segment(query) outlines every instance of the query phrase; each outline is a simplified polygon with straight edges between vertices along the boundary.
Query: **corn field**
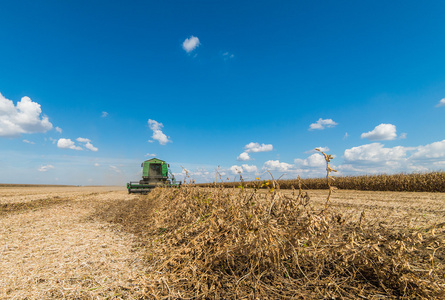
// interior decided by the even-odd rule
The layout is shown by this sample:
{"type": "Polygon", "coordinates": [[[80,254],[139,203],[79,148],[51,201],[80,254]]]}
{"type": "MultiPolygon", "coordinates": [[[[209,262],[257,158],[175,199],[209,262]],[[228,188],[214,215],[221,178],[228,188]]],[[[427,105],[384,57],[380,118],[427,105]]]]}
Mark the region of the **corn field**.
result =
{"type": "MultiPolygon", "coordinates": [[[[337,176],[333,177],[332,185],[339,189],[371,191],[395,191],[418,192],[445,192],[445,172],[441,171],[436,172],[422,173],[416,173],[406,174],[406,173],[390,175],[383,174],[375,175],[349,176],[337,176]]],[[[300,181],[298,179],[278,180],[280,188],[285,189],[298,188],[300,182],[305,189],[328,189],[326,178],[307,178],[300,181]]],[[[241,185],[241,182],[224,182],[217,185],[227,187],[236,187],[241,185]]],[[[252,187],[256,185],[258,181],[248,181],[244,183],[245,187],[252,187]]],[[[197,186],[207,187],[214,186],[214,184],[200,184],[197,186]]]]}

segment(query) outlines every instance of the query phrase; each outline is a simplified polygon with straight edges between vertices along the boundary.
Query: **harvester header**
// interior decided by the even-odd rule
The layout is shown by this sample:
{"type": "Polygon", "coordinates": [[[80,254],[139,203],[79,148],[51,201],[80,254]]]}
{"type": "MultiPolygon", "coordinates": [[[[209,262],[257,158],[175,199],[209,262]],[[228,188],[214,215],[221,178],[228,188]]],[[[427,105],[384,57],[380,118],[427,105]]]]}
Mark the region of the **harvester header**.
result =
{"type": "Polygon", "coordinates": [[[152,158],[143,162],[141,165],[142,169],[142,180],[138,181],[132,181],[127,184],[127,188],[129,193],[147,193],[156,187],[175,187],[180,188],[181,182],[177,183],[174,177],[169,168],[169,164],[162,160],[156,158],[152,158]]]}

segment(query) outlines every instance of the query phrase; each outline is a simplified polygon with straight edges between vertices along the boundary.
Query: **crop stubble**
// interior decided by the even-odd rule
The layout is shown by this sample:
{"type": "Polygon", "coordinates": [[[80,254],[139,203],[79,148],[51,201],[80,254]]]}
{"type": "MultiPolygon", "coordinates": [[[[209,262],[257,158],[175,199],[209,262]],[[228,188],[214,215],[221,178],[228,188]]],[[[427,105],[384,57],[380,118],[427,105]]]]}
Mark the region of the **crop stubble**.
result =
{"type": "Polygon", "coordinates": [[[0,298],[54,298],[83,299],[108,297],[118,299],[179,297],[254,297],[263,298],[272,295],[279,297],[322,298],[327,296],[353,298],[359,295],[368,299],[383,297],[420,298],[443,292],[444,280],[437,280],[437,274],[443,274],[443,228],[439,226],[445,216],[445,193],[366,192],[337,190],[331,198],[329,215],[316,215],[324,207],[327,190],[309,190],[310,201],[293,203],[286,197],[291,197],[291,191],[282,189],[280,197],[273,198],[273,193],[258,190],[255,195],[256,206],[247,201],[254,191],[235,189],[202,189],[186,187],[181,190],[158,190],[147,196],[127,195],[123,188],[90,187],[86,188],[70,187],[63,188],[43,187],[38,188],[0,188],[0,204],[30,203],[50,198],[52,205],[32,206],[0,213],[0,298]],[[339,272],[335,266],[321,267],[315,263],[327,263],[341,252],[329,252],[328,247],[345,247],[344,243],[337,240],[339,232],[351,242],[351,249],[343,249],[344,256],[355,255],[360,259],[343,261],[337,266],[349,272],[366,270],[387,280],[394,286],[379,285],[378,278],[368,284],[357,277],[350,281],[334,272],[339,272]],[[412,272],[385,260],[398,259],[385,252],[385,246],[403,245],[409,247],[408,240],[415,241],[414,247],[427,247],[416,236],[423,232],[423,240],[429,240],[438,249],[433,260],[428,262],[427,249],[410,254],[394,247],[393,251],[399,253],[400,264],[411,263],[412,272]],[[393,273],[387,278],[376,271],[360,268],[370,256],[360,257],[361,253],[372,254],[367,247],[376,247],[387,264],[403,277],[401,282],[406,284],[405,293],[393,273]],[[292,246],[299,255],[289,255],[284,237],[289,238],[284,222],[289,228],[300,229],[292,246]],[[381,245],[376,246],[372,230],[388,240],[381,245]],[[424,263],[413,260],[413,255],[421,255],[424,263]],[[425,275],[431,268],[431,263],[435,269],[429,277],[425,275]],[[232,214],[219,210],[232,208],[232,214]],[[283,218],[282,213],[296,215],[283,218]],[[335,239],[330,241],[326,229],[335,239]],[[295,222],[299,217],[301,222],[297,227],[295,222]],[[435,240],[430,235],[434,228],[435,240]],[[403,233],[410,235],[394,237],[403,233]]]}
{"type": "Polygon", "coordinates": [[[123,188],[109,187],[49,187],[17,188],[0,188],[0,205],[9,204],[11,209],[0,211],[0,299],[66,299],[118,298],[133,299],[134,290],[131,286],[143,269],[140,253],[134,249],[134,238],[132,234],[115,230],[111,224],[93,219],[94,205],[103,201],[135,199],[134,195],[127,195],[123,188]]]}

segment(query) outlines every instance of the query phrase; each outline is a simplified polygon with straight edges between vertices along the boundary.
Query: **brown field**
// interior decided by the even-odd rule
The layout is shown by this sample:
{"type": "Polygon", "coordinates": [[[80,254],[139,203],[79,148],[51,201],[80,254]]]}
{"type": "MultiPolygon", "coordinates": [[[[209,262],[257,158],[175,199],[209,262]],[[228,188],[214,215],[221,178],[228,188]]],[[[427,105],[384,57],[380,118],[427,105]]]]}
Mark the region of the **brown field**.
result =
{"type": "Polygon", "coordinates": [[[131,280],[144,272],[140,252],[134,250],[134,238],[132,234],[118,231],[112,225],[94,218],[95,206],[103,201],[130,200],[139,197],[127,194],[124,187],[1,187],[0,195],[0,299],[92,299],[119,298],[132,299],[131,280]]]}
{"type": "Polygon", "coordinates": [[[331,197],[328,210],[323,212],[327,190],[308,190],[309,198],[289,190],[261,191],[234,189],[210,189],[185,187],[180,190],[157,190],[147,196],[129,195],[124,187],[43,187],[0,187],[0,299],[128,299],[223,298],[358,299],[428,299],[445,297],[445,230],[445,193],[381,192],[337,190],[331,197]]]}
{"type": "Polygon", "coordinates": [[[81,197],[86,197],[93,194],[115,191],[122,191],[126,189],[124,187],[110,186],[86,186],[86,187],[70,186],[29,185],[8,185],[2,184],[0,187],[0,204],[19,202],[19,203],[52,198],[74,198],[77,196],[81,197]]]}

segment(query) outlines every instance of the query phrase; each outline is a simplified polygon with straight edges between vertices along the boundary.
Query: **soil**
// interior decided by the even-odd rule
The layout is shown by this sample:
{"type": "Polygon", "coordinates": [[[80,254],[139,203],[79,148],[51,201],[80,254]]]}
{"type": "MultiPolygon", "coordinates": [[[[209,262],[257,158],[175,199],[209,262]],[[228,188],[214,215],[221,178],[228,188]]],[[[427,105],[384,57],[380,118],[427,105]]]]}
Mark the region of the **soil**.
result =
{"type": "Polygon", "coordinates": [[[16,204],[11,209],[0,214],[0,299],[58,299],[62,298],[91,299],[119,298],[130,299],[136,298],[137,288],[133,288],[138,277],[145,272],[139,249],[135,248],[133,235],[119,230],[106,222],[97,220],[92,216],[96,204],[101,201],[130,200],[139,197],[134,195],[127,195],[125,188],[109,187],[50,187],[18,188],[0,188],[0,204],[16,204]],[[36,203],[39,205],[16,205],[21,203],[36,203]]]}

